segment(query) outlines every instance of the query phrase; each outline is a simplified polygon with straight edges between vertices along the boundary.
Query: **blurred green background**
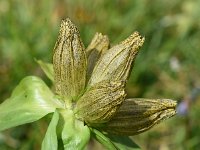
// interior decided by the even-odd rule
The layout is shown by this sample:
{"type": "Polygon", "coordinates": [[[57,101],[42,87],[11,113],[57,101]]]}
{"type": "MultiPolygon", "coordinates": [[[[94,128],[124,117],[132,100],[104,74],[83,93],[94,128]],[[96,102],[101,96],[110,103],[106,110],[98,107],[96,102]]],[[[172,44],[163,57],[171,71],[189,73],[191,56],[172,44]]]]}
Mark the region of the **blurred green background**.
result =
{"type": "MultiPolygon", "coordinates": [[[[133,137],[134,140],[145,150],[198,150],[200,146],[200,99],[199,95],[200,81],[200,0],[153,0],[111,0],[107,1],[97,0],[59,0],[55,1],[47,0],[0,0],[0,102],[3,102],[8,97],[15,86],[19,83],[21,79],[28,75],[33,75],[40,76],[50,86],[52,85],[33,59],[36,58],[48,62],[52,62],[52,52],[58,33],[61,19],[68,17],[78,26],[85,46],[88,45],[95,32],[101,32],[108,35],[112,45],[124,39],[137,29],[147,39],[138,56],[127,86],[128,96],[133,97],[158,98],[169,98],[178,100],[179,104],[178,109],[180,113],[175,117],[155,127],[149,131],[133,137]]],[[[32,150],[40,149],[40,145],[44,136],[48,122],[48,116],[38,122],[13,128],[0,133],[0,150],[11,150],[15,149],[32,150]]],[[[96,149],[101,147],[92,141],[90,147],[95,145],[96,149]]]]}

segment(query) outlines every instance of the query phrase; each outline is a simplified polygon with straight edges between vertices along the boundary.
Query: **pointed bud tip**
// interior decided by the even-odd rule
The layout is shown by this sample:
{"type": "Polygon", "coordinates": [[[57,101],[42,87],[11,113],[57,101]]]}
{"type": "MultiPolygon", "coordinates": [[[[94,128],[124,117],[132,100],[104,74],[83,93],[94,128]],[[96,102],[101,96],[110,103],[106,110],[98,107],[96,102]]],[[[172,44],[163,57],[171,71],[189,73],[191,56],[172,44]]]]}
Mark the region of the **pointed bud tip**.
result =
{"type": "Polygon", "coordinates": [[[156,123],[157,124],[161,123],[160,122],[170,118],[176,115],[177,113],[176,109],[172,108],[167,108],[169,109],[164,110],[160,113],[160,117],[156,123]]]}
{"type": "Polygon", "coordinates": [[[79,33],[79,31],[74,23],[68,18],[65,19],[64,18],[61,22],[60,31],[60,33],[65,33],[62,31],[65,31],[67,35],[70,34],[79,33]]]}
{"type": "Polygon", "coordinates": [[[93,49],[97,49],[99,51],[103,51],[108,49],[109,45],[109,39],[107,35],[103,35],[102,33],[97,33],[99,32],[95,33],[94,37],[93,38],[86,51],[88,51],[89,54],[93,49]]]}
{"type": "Polygon", "coordinates": [[[174,108],[175,109],[177,105],[177,101],[170,99],[162,99],[161,101],[162,105],[163,105],[167,108],[174,108]]]}
{"type": "Polygon", "coordinates": [[[145,38],[141,36],[139,32],[136,31],[133,33],[126,39],[122,42],[123,44],[130,45],[134,48],[132,49],[138,49],[139,51],[139,49],[143,44],[145,40],[145,38]]]}

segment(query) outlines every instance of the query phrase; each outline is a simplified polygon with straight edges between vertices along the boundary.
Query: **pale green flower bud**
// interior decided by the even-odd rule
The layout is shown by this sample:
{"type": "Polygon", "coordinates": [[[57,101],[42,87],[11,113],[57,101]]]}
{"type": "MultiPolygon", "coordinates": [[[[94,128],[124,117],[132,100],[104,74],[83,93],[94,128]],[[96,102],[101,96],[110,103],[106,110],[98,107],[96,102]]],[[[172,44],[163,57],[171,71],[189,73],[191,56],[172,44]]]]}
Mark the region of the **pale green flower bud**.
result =
{"type": "Polygon", "coordinates": [[[91,54],[94,50],[98,52],[97,53],[101,54],[102,53],[107,50],[108,50],[109,46],[109,40],[107,35],[102,35],[104,34],[100,33],[97,32],[92,39],[91,42],[86,49],[87,56],[91,55],[91,54]]]}
{"type": "Polygon", "coordinates": [[[134,98],[130,99],[126,99],[118,110],[117,112],[111,120],[107,123],[105,125],[102,130],[112,134],[127,135],[133,135],[138,134],[147,130],[164,120],[168,119],[176,114],[176,101],[175,101],[168,99],[143,99],[134,98]]]}
{"type": "Polygon", "coordinates": [[[59,35],[54,50],[53,59],[54,77],[55,83],[56,93],[64,97],[71,98],[73,98],[79,95],[84,89],[86,80],[86,76],[87,62],[84,46],[80,38],[80,36],[79,32],[77,28],[69,19],[64,19],[66,20],[62,20],[59,35]]]}
{"type": "Polygon", "coordinates": [[[91,77],[91,74],[95,65],[96,65],[96,63],[102,54],[103,53],[107,50],[108,50],[109,46],[109,40],[107,36],[105,35],[100,34],[102,33],[96,33],[93,38],[91,42],[88,46],[86,50],[88,61],[87,80],[88,79],[91,77]]]}
{"type": "Polygon", "coordinates": [[[132,64],[138,52],[140,47],[143,45],[144,39],[144,38],[140,36],[138,32],[135,32],[125,40],[124,41],[108,50],[101,56],[94,69],[91,77],[89,81],[89,84],[90,86],[95,84],[104,80],[118,80],[116,81],[122,80],[126,81],[130,73],[131,67],[132,69],[132,64]]]}
{"type": "Polygon", "coordinates": [[[78,101],[76,105],[75,112],[76,113],[78,118],[85,121],[88,125],[91,125],[97,123],[103,123],[109,121],[115,113],[118,108],[122,103],[124,101],[125,95],[124,86],[124,82],[119,81],[117,82],[110,82],[104,81],[99,83],[98,83],[85,92],[85,93],[78,101]]]}

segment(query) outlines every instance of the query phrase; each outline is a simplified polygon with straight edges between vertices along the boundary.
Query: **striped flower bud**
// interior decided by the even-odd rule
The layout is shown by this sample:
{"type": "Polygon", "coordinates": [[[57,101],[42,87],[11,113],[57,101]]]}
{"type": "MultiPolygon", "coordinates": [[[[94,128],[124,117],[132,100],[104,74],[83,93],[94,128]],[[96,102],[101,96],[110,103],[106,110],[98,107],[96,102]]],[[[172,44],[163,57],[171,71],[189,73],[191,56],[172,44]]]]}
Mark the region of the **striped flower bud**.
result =
{"type": "Polygon", "coordinates": [[[124,86],[124,82],[119,81],[117,82],[110,82],[104,81],[99,83],[98,83],[85,92],[85,93],[78,101],[76,105],[75,112],[76,113],[78,118],[85,121],[88,125],[103,123],[109,121],[115,113],[118,108],[122,103],[124,101],[125,95],[124,86]]]}
{"type": "Polygon", "coordinates": [[[133,135],[138,134],[147,130],[154,126],[154,125],[159,123],[164,120],[168,119],[176,114],[176,108],[175,108],[177,103],[175,101],[168,99],[141,99],[134,98],[130,99],[126,99],[118,110],[114,117],[107,123],[105,125],[102,130],[112,134],[125,135],[129,135],[129,136],[133,135]]]}
{"type": "Polygon", "coordinates": [[[89,85],[93,85],[104,80],[123,80],[125,81],[129,75],[130,71],[132,67],[132,64],[138,52],[140,47],[143,45],[144,39],[144,38],[140,36],[138,32],[135,32],[125,40],[124,41],[108,50],[101,56],[94,69],[91,77],[89,81],[89,85]]]}
{"type": "Polygon", "coordinates": [[[102,33],[96,33],[91,42],[88,46],[86,50],[88,61],[87,78],[89,79],[91,76],[91,74],[95,65],[96,65],[96,63],[102,54],[103,53],[107,50],[108,50],[109,46],[109,40],[107,36],[105,35],[100,34],[102,33]]]}
{"type": "Polygon", "coordinates": [[[80,36],[79,32],[77,28],[69,19],[64,19],[66,20],[62,20],[59,34],[58,39],[55,45],[53,57],[54,78],[55,82],[56,93],[64,97],[73,98],[77,96],[84,90],[86,79],[86,66],[87,68],[86,56],[84,46],[80,38],[80,36]]]}

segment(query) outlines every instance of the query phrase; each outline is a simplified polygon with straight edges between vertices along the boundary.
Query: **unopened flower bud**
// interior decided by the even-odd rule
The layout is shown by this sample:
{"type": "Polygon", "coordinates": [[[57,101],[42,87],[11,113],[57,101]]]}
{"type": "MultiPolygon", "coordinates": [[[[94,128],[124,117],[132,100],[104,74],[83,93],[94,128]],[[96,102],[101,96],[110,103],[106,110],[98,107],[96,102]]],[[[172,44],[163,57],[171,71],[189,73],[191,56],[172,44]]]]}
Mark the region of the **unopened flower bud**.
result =
{"type": "Polygon", "coordinates": [[[133,135],[138,134],[147,130],[154,126],[154,125],[159,123],[164,120],[168,119],[176,114],[176,101],[175,101],[168,99],[140,99],[135,98],[131,99],[126,99],[116,113],[112,119],[108,122],[105,125],[102,129],[103,130],[107,132],[112,134],[125,135],[133,135]]]}
{"type": "Polygon", "coordinates": [[[119,81],[117,82],[110,82],[104,81],[96,84],[87,91],[86,92],[78,101],[76,105],[75,112],[76,113],[78,118],[85,121],[88,125],[96,124],[100,123],[104,123],[110,120],[124,100],[125,96],[124,86],[124,82],[119,81]]]}
{"type": "Polygon", "coordinates": [[[93,38],[91,42],[88,46],[86,50],[86,52],[88,60],[87,79],[88,77],[88,80],[91,76],[92,70],[93,72],[94,67],[96,64],[96,63],[102,54],[107,50],[108,50],[109,46],[109,40],[107,36],[105,35],[100,34],[102,33],[96,33],[93,38]]]}
{"type": "Polygon", "coordinates": [[[86,63],[87,63],[85,51],[84,46],[80,38],[80,36],[79,32],[77,28],[69,19],[64,19],[66,20],[62,20],[62,21],[58,38],[54,50],[53,59],[54,77],[55,83],[56,93],[62,96],[72,98],[78,95],[84,90],[86,79],[86,63]]]}
{"type": "Polygon", "coordinates": [[[91,77],[89,81],[89,85],[93,85],[104,80],[114,80],[118,81],[121,80],[126,81],[130,73],[130,71],[132,67],[133,62],[138,52],[140,47],[143,45],[144,39],[144,38],[140,36],[138,32],[135,32],[125,40],[119,44],[106,51],[106,53],[101,56],[94,69],[91,77]]]}

